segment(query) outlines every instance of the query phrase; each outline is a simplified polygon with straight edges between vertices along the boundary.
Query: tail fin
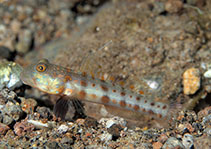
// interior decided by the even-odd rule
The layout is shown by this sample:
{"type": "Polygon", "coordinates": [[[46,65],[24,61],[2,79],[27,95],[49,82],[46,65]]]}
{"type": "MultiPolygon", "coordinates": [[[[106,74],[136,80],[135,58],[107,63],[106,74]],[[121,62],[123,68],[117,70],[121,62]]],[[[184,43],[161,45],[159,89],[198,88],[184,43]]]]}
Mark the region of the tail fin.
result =
{"type": "Polygon", "coordinates": [[[171,121],[177,118],[179,114],[180,111],[184,110],[184,106],[180,103],[177,102],[177,101],[173,101],[175,102],[170,103],[169,111],[167,117],[167,118],[171,124],[171,121]]]}

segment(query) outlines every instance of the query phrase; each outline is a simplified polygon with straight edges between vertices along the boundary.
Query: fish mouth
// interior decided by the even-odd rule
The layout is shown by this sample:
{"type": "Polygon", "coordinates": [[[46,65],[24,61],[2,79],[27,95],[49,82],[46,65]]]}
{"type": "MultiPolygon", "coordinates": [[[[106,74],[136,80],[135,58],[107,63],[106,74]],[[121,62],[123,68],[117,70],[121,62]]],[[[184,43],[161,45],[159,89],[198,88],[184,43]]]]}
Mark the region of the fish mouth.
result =
{"type": "Polygon", "coordinates": [[[26,80],[24,79],[27,78],[23,75],[25,74],[24,71],[24,69],[20,74],[20,79],[22,82],[22,83],[26,84],[26,80]]]}
{"type": "Polygon", "coordinates": [[[23,70],[20,74],[20,80],[21,80],[23,84],[30,85],[30,87],[33,83],[32,80],[31,82],[29,78],[33,76],[28,76],[26,71],[23,70]]]}

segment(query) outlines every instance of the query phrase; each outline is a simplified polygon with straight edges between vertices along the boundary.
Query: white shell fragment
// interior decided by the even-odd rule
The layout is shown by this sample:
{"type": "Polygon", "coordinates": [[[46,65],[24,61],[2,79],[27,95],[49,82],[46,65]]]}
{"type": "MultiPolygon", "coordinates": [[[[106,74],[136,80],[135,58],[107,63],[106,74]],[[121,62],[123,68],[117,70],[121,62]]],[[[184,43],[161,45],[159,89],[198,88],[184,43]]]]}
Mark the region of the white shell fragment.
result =
{"type": "Polygon", "coordinates": [[[48,123],[44,123],[39,121],[33,120],[27,120],[27,122],[32,124],[37,128],[48,128],[49,127],[48,123]]]}
{"type": "Polygon", "coordinates": [[[203,64],[205,65],[204,68],[206,70],[203,75],[205,78],[209,78],[210,80],[211,76],[211,64],[203,64]]]}
{"type": "Polygon", "coordinates": [[[204,77],[207,78],[211,78],[211,69],[208,70],[204,73],[204,77]]]}
{"type": "Polygon", "coordinates": [[[63,124],[59,126],[58,129],[59,134],[63,134],[67,132],[69,128],[69,127],[63,124]]]}
{"type": "Polygon", "coordinates": [[[99,124],[100,123],[106,127],[106,128],[110,128],[112,125],[117,124],[121,125],[126,127],[127,122],[122,118],[116,116],[112,118],[102,118],[99,120],[99,124]]]}
{"type": "Polygon", "coordinates": [[[149,87],[154,90],[157,90],[159,88],[160,84],[154,80],[147,80],[146,82],[149,87]]]}

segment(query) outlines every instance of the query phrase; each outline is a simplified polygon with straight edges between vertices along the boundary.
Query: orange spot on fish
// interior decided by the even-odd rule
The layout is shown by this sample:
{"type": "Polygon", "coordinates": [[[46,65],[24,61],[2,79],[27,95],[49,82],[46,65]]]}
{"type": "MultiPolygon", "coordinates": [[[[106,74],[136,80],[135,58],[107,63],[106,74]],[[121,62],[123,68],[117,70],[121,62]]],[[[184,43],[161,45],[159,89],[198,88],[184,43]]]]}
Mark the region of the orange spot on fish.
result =
{"type": "Polygon", "coordinates": [[[118,102],[114,99],[112,99],[112,103],[115,104],[118,102]]]}
{"type": "Polygon", "coordinates": [[[86,72],[82,72],[82,76],[85,77],[87,76],[87,73],[86,72]]]}
{"type": "Polygon", "coordinates": [[[109,80],[113,82],[115,81],[115,78],[111,76],[110,78],[109,76],[109,80]]]}
{"type": "Polygon", "coordinates": [[[139,94],[143,95],[145,93],[141,90],[140,89],[139,94]]]}
{"type": "Polygon", "coordinates": [[[94,74],[93,72],[90,72],[91,76],[93,80],[95,79],[94,74]]]}
{"type": "Polygon", "coordinates": [[[147,112],[146,111],[143,107],[142,110],[143,112],[147,112]]]}
{"type": "Polygon", "coordinates": [[[107,92],[108,90],[109,89],[105,86],[103,85],[99,86],[101,87],[103,91],[107,92]]]}
{"type": "Polygon", "coordinates": [[[121,92],[120,94],[121,96],[125,96],[126,95],[125,92],[121,92]]]}
{"type": "Polygon", "coordinates": [[[91,94],[91,96],[94,100],[95,99],[97,98],[96,94],[91,94]]]}
{"type": "Polygon", "coordinates": [[[161,114],[157,114],[158,117],[161,118],[162,118],[162,115],[161,114]]]}
{"type": "Polygon", "coordinates": [[[105,79],[103,75],[102,75],[100,79],[103,81],[105,81],[105,79]]]}
{"type": "Polygon", "coordinates": [[[121,107],[125,107],[126,106],[126,102],[123,100],[122,99],[119,103],[121,107]]]}
{"type": "Polygon", "coordinates": [[[134,105],[134,107],[133,107],[135,111],[138,111],[139,110],[139,106],[138,105],[134,105]]]}
{"type": "Polygon", "coordinates": [[[59,75],[56,77],[62,78],[65,76],[61,74],[57,74],[59,75]]]}
{"type": "Polygon", "coordinates": [[[87,83],[85,81],[81,80],[80,82],[81,86],[86,87],[87,85],[87,83]]]}
{"type": "Polygon", "coordinates": [[[71,77],[67,75],[66,77],[65,75],[65,81],[68,82],[66,81],[71,81],[73,79],[71,77]]]}
{"type": "Polygon", "coordinates": [[[136,87],[134,85],[130,85],[130,89],[132,90],[136,87]]]}
{"type": "Polygon", "coordinates": [[[125,83],[122,81],[121,81],[118,83],[122,86],[124,86],[125,83]]]}
{"type": "Polygon", "coordinates": [[[71,71],[71,69],[69,68],[67,68],[67,72],[70,73],[71,71]]]}
{"type": "Polygon", "coordinates": [[[53,77],[57,77],[57,74],[55,70],[53,73],[53,77]]]}
{"type": "Polygon", "coordinates": [[[151,114],[156,114],[151,110],[149,110],[148,113],[151,114]]]}
{"type": "Polygon", "coordinates": [[[139,101],[140,99],[140,97],[136,97],[136,100],[139,101]]]}
{"type": "Polygon", "coordinates": [[[105,103],[109,103],[110,99],[108,96],[103,96],[101,99],[102,102],[105,103]]]}
{"type": "Polygon", "coordinates": [[[97,85],[94,83],[93,82],[92,87],[95,87],[97,85]]]}
{"type": "Polygon", "coordinates": [[[78,80],[74,80],[74,83],[78,83],[78,80]]]}
{"type": "Polygon", "coordinates": [[[153,102],[149,105],[154,106],[156,104],[153,102]]]}
{"type": "Polygon", "coordinates": [[[86,95],[86,92],[83,90],[81,90],[78,95],[79,99],[85,99],[86,95]]]}

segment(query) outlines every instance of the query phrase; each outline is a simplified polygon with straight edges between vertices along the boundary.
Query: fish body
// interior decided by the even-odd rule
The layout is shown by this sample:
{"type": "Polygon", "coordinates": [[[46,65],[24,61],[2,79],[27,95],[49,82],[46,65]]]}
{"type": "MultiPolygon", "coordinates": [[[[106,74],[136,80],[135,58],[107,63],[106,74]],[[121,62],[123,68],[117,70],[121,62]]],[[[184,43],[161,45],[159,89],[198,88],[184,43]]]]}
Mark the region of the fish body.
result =
{"type": "Polygon", "coordinates": [[[46,93],[58,95],[62,97],[77,98],[77,99],[95,103],[97,103],[124,109],[151,115],[155,116],[159,118],[163,118],[167,116],[170,111],[170,107],[167,103],[159,102],[154,101],[149,99],[146,99],[143,95],[134,93],[130,90],[125,89],[118,85],[96,78],[87,75],[82,73],[74,73],[71,69],[49,63],[48,59],[42,59],[36,63],[31,65],[24,69],[21,75],[21,79],[23,83],[36,88],[46,93]]]}

